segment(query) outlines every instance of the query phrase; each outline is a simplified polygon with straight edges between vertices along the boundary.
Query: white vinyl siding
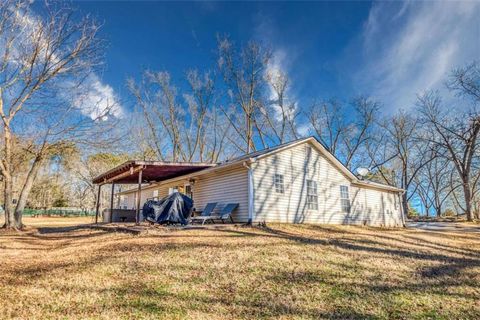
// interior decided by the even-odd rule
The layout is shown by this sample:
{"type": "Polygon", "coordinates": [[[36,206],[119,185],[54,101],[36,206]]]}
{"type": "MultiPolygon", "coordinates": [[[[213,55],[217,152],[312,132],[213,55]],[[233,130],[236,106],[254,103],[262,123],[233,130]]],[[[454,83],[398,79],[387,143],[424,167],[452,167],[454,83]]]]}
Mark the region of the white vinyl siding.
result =
{"type": "Polygon", "coordinates": [[[335,222],[341,223],[341,219],[336,214],[341,212],[338,189],[340,185],[349,185],[349,180],[340,171],[335,168],[331,162],[318,152],[316,148],[307,143],[304,143],[258,160],[254,164],[254,221],[306,223],[327,223],[335,219],[339,219],[335,222]],[[307,185],[306,180],[314,180],[317,185],[318,210],[309,210],[307,202],[307,185]],[[284,178],[284,194],[278,194],[270,192],[274,185],[268,185],[268,177],[274,174],[282,174],[284,178]],[[307,144],[311,151],[307,151],[307,144]],[[310,152],[310,157],[306,156],[310,152]]]}
{"type": "Polygon", "coordinates": [[[315,147],[307,142],[306,143],[287,149],[258,160],[253,164],[254,186],[254,222],[316,223],[335,224],[363,224],[385,226],[402,226],[401,208],[395,209],[395,198],[399,194],[395,192],[381,191],[373,188],[353,185],[348,177],[347,177],[315,147]],[[307,201],[307,180],[315,181],[317,185],[318,203],[318,210],[310,210],[307,201]],[[283,174],[284,184],[284,194],[275,193],[275,184],[271,177],[276,174],[283,174]],[[342,209],[341,192],[340,186],[347,186],[350,205],[350,209],[347,213],[342,209]]]}
{"type": "MultiPolygon", "coordinates": [[[[142,208],[144,203],[149,199],[153,199],[155,198],[159,199],[163,198],[169,194],[169,188],[176,185],[174,184],[165,185],[145,186],[142,188],[142,192],[140,208],[142,208]]],[[[125,209],[135,209],[136,205],[136,197],[137,193],[136,188],[132,188],[132,192],[121,195],[125,198],[124,202],[127,208],[125,209]]]]}
{"type": "Polygon", "coordinates": [[[400,206],[395,207],[395,200],[398,199],[399,194],[395,192],[382,191],[374,189],[355,186],[352,190],[352,201],[351,212],[350,214],[355,223],[380,226],[391,227],[401,226],[403,223],[402,215],[400,206]]]}
{"type": "Polygon", "coordinates": [[[235,222],[248,222],[248,172],[245,167],[240,166],[233,169],[231,168],[199,176],[195,178],[196,181],[193,187],[193,192],[194,206],[197,208],[203,208],[208,202],[216,202],[218,203],[215,211],[219,211],[224,206],[229,203],[238,203],[239,206],[232,216],[235,222]]]}
{"type": "MultiPolygon", "coordinates": [[[[251,164],[253,185],[253,222],[315,223],[328,224],[361,224],[392,227],[403,225],[401,204],[399,193],[357,183],[347,176],[313,144],[306,142],[256,160],[251,164]],[[307,195],[312,196],[316,193],[317,209],[312,211],[313,197],[308,201],[307,195]],[[308,188],[307,180],[315,182],[315,187],[312,183],[308,188]],[[349,210],[346,210],[347,198],[348,194],[349,210]],[[282,181],[280,189],[280,175],[282,181]]],[[[239,207],[234,215],[234,219],[239,222],[248,222],[248,170],[240,164],[226,168],[221,168],[194,176],[195,182],[192,186],[194,206],[200,210],[209,202],[218,202],[217,211],[228,203],[239,203],[239,207]]],[[[142,192],[142,206],[145,199],[153,196],[153,190],[158,190],[158,197],[162,198],[168,195],[169,188],[187,183],[188,177],[183,177],[184,180],[160,184],[146,189],[142,192]]],[[[134,208],[135,192],[124,194],[126,204],[130,210],[134,208]]]]}
{"type": "MultiPolygon", "coordinates": [[[[235,168],[229,168],[213,172],[206,173],[195,177],[195,183],[190,187],[193,194],[194,206],[197,209],[203,209],[208,202],[218,202],[215,212],[219,212],[227,203],[238,203],[239,205],[233,215],[234,220],[240,222],[248,222],[248,180],[247,169],[242,166],[235,168]]],[[[169,191],[176,186],[182,186],[188,183],[186,179],[182,179],[167,183],[160,183],[154,186],[149,186],[142,190],[141,206],[142,208],[147,198],[152,198],[155,190],[159,199],[169,195],[169,191]]],[[[129,206],[128,209],[133,209],[135,206],[135,200],[136,192],[132,192],[124,195],[129,206]]]]}

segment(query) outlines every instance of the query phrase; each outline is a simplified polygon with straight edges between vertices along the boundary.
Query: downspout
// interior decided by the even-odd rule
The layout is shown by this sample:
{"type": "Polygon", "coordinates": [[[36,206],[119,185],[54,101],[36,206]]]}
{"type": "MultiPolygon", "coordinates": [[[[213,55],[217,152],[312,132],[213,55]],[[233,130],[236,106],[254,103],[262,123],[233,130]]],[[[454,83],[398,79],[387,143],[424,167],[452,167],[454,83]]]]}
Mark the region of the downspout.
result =
{"type": "Polygon", "coordinates": [[[251,159],[247,161],[243,162],[243,166],[247,168],[248,172],[248,220],[247,225],[251,225],[253,221],[254,209],[254,191],[253,170],[251,164],[255,161],[251,159]]]}
{"type": "Polygon", "coordinates": [[[405,190],[403,191],[398,193],[397,195],[399,199],[400,208],[401,210],[402,222],[404,229],[406,226],[406,220],[405,222],[406,213],[404,212],[403,199],[402,201],[403,197],[400,195],[402,195],[407,191],[405,190]]]}

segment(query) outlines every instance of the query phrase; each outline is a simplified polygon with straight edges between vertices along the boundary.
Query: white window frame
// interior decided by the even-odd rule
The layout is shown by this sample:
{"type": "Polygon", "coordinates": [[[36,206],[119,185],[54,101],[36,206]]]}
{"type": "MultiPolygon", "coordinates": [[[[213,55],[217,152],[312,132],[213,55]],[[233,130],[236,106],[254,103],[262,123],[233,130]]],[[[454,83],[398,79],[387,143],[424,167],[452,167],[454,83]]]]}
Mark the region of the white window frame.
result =
{"type": "Polygon", "coordinates": [[[274,174],[274,182],[275,192],[278,193],[283,194],[284,192],[284,176],[281,174],[274,174]]]}
{"type": "Polygon", "coordinates": [[[308,211],[309,210],[318,210],[318,194],[317,183],[315,180],[311,180],[307,179],[306,181],[307,189],[307,197],[306,202],[308,211]]]}
{"type": "Polygon", "coordinates": [[[351,205],[349,191],[349,187],[346,185],[341,185],[340,188],[340,199],[342,212],[346,213],[350,213],[351,209],[351,205]]]}

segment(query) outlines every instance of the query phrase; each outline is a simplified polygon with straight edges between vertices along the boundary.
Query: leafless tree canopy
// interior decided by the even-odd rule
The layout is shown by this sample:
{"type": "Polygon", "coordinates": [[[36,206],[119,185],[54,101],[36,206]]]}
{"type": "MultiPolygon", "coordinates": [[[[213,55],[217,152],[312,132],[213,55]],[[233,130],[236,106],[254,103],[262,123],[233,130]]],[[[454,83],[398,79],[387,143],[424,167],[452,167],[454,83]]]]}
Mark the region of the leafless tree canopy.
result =
{"type": "Polygon", "coordinates": [[[38,173],[44,161],[53,155],[63,153],[73,144],[91,143],[100,144],[105,137],[112,122],[109,117],[112,106],[109,102],[90,107],[89,116],[82,115],[81,104],[78,104],[87,89],[85,81],[101,62],[102,43],[97,39],[98,25],[88,17],[75,18],[72,10],[67,5],[46,3],[42,14],[37,14],[31,11],[30,1],[8,0],[0,3],[0,111],[1,123],[3,131],[3,145],[0,164],[0,170],[4,181],[5,227],[22,228],[21,216],[31,189],[38,173]],[[13,151],[15,139],[22,139],[28,147],[23,149],[32,157],[23,180],[18,178],[13,166],[13,151]],[[15,207],[12,206],[14,192],[18,195],[15,207]]]}

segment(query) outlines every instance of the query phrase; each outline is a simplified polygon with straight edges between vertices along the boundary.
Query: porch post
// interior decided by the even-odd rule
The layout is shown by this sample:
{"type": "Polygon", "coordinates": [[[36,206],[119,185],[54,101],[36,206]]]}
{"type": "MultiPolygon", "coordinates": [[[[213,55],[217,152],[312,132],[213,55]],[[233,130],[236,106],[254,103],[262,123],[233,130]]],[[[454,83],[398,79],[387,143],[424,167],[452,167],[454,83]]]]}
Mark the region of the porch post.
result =
{"type": "Polygon", "coordinates": [[[96,202],[96,211],[95,220],[95,224],[98,224],[99,209],[100,205],[101,188],[101,186],[103,185],[99,184],[98,189],[97,197],[96,202]]]}
{"type": "Polygon", "coordinates": [[[113,219],[113,210],[114,194],[114,189],[115,185],[113,182],[111,185],[111,190],[110,207],[110,221],[114,220],[113,219]]]}
{"type": "Polygon", "coordinates": [[[140,207],[141,193],[142,175],[142,170],[139,171],[138,180],[138,190],[136,202],[136,224],[139,224],[140,220],[140,207]]]}

